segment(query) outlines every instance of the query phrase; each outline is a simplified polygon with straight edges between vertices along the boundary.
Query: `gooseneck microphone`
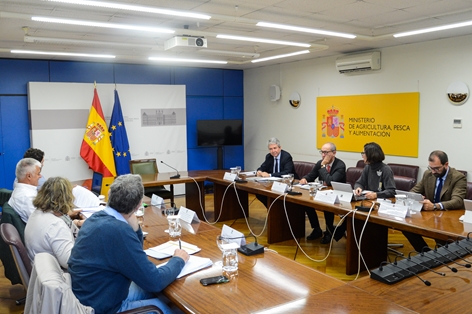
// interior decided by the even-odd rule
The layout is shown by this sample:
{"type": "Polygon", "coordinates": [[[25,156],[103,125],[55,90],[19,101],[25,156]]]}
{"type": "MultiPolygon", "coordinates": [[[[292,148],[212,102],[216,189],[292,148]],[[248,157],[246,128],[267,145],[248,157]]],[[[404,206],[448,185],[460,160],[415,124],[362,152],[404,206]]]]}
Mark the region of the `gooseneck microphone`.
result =
{"type": "MultiPolygon", "coordinates": [[[[463,267],[469,268],[472,266],[469,264],[461,264],[456,262],[450,257],[446,254],[444,254],[437,250],[437,247],[435,247],[432,251],[428,252],[430,253],[432,252],[436,254],[436,253],[447,259],[451,262],[463,267]]],[[[439,259],[435,259],[438,260],[439,262],[439,259]]]]}
{"type": "Polygon", "coordinates": [[[420,280],[427,286],[431,286],[431,282],[427,280],[423,279],[418,275],[414,272],[406,268],[400,267],[398,266],[396,260],[395,262],[391,264],[391,265],[400,269],[406,271],[411,274],[418,278],[420,280]]]}
{"type": "MultiPolygon", "coordinates": [[[[444,266],[448,268],[455,273],[457,272],[457,269],[455,267],[451,267],[439,259],[435,258],[433,259],[438,262],[444,266]]],[[[424,256],[424,252],[421,252],[420,254],[423,258],[424,256]]]]}
{"type": "MultiPolygon", "coordinates": [[[[412,253],[411,251],[408,255],[408,257],[406,258],[408,261],[420,266],[424,269],[428,270],[441,276],[445,276],[446,274],[442,272],[439,272],[434,270],[429,267],[419,263],[411,259],[411,253],[412,253]]],[[[457,272],[457,269],[454,269],[454,270],[448,266],[453,272],[457,272]]],[[[416,252],[415,250],[414,252],[416,252]]]]}
{"type": "Polygon", "coordinates": [[[229,238],[227,237],[219,236],[219,239],[225,239],[229,240],[246,238],[251,236],[254,237],[255,241],[254,243],[249,243],[245,245],[238,248],[238,251],[243,254],[249,256],[255,255],[257,254],[264,253],[264,248],[263,246],[258,244],[257,239],[258,238],[254,235],[252,234],[248,236],[234,237],[229,238]]]}
{"type": "MultiPolygon", "coordinates": [[[[437,244],[437,247],[442,247],[442,248],[456,256],[457,258],[462,260],[466,262],[465,266],[466,268],[470,268],[471,266],[470,262],[463,258],[455,252],[448,249],[448,245],[445,245],[437,244]]],[[[459,264],[459,265],[463,266],[460,264],[459,264]]]]}
{"type": "Polygon", "coordinates": [[[166,163],[161,160],[161,164],[162,163],[169,167],[173,169],[177,172],[177,174],[173,176],[170,176],[170,179],[176,179],[180,178],[180,176],[179,171],[175,168],[166,163]]]}

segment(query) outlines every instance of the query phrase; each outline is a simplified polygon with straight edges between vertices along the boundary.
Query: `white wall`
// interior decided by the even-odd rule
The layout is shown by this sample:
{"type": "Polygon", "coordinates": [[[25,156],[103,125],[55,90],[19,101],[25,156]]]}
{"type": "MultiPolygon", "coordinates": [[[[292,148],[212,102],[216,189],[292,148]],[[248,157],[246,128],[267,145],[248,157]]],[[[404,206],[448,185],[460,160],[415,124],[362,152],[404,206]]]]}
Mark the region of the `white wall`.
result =
{"type": "MultiPolygon", "coordinates": [[[[472,36],[459,37],[381,49],[382,70],[352,74],[339,74],[335,68],[335,57],[329,57],[246,70],[244,74],[245,163],[245,169],[255,169],[261,164],[267,151],[266,141],[271,137],[278,137],[284,149],[290,152],[295,160],[316,161],[320,159],[316,142],[316,97],[321,96],[330,96],[414,92],[420,92],[420,115],[419,154],[418,158],[387,156],[385,162],[395,162],[420,166],[420,176],[428,164],[427,159],[430,152],[437,149],[443,150],[448,154],[450,165],[457,169],[469,171],[468,178],[472,178],[472,168],[471,163],[472,151],[470,135],[472,135],[472,99],[459,106],[450,104],[446,94],[449,84],[455,81],[462,81],[472,88],[472,36]],[[280,85],[282,93],[281,99],[275,102],[269,100],[269,85],[280,85]],[[289,95],[295,91],[301,95],[301,105],[296,110],[289,105],[289,95]],[[453,118],[462,118],[462,129],[453,129],[453,118]]],[[[347,167],[353,166],[362,157],[358,154],[338,151],[337,156],[346,162],[347,167]]]]}

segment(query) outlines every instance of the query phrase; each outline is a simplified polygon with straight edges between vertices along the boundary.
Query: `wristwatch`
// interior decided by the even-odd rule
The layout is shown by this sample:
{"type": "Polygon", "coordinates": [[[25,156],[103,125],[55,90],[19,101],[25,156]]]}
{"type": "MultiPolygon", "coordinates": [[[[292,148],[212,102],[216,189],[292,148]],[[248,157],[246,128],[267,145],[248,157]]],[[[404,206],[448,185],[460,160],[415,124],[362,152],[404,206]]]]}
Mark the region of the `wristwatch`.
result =
{"type": "Polygon", "coordinates": [[[439,209],[438,208],[437,204],[433,204],[433,209],[435,210],[439,209]]]}
{"type": "Polygon", "coordinates": [[[321,165],[321,168],[325,168],[327,166],[325,165],[321,165]]]}

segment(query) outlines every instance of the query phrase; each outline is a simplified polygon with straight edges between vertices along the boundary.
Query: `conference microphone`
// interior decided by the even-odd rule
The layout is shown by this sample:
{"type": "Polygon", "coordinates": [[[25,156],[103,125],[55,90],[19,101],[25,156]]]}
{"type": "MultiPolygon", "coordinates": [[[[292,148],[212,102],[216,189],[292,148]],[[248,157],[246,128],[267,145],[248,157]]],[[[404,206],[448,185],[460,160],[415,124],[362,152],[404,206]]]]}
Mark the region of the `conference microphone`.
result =
{"type": "Polygon", "coordinates": [[[176,179],[180,178],[180,176],[179,171],[175,168],[166,163],[161,160],[161,164],[162,163],[173,169],[177,172],[177,174],[173,176],[170,176],[170,179],[176,179]]]}
{"type": "Polygon", "coordinates": [[[221,236],[220,234],[219,239],[224,239],[229,240],[246,238],[251,236],[254,237],[255,241],[254,243],[250,243],[243,246],[240,246],[238,249],[239,252],[245,255],[250,256],[258,254],[264,253],[264,248],[263,246],[258,244],[256,235],[250,234],[252,235],[237,237],[232,237],[230,238],[221,236]]]}
{"type": "MultiPolygon", "coordinates": [[[[422,279],[421,277],[414,272],[413,272],[408,269],[400,267],[396,264],[396,261],[392,264],[391,265],[398,268],[402,270],[404,270],[413,275],[423,282],[426,286],[431,286],[431,282],[427,280],[422,279]]],[[[381,270],[382,266],[381,265],[379,269],[381,270]]]]}
{"type": "Polygon", "coordinates": [[[470,268],[471,266],[470,262],[466,260],[459,255],[453,251],[449,250],[447,245],[444,245],[439,244],[435,245],[438,246],[442,247],[442,248],[456,256],[458,258],[466,262],[465,266],[466,268],[470,268]]]}
{"type": "MultiPolygon", "coordinates": [[[[446,275],[445,273],[436,271],[427,266],[424,265],[417,262],[412,259],[411,258],[410,254],[414,252],[418,253],[415,251],[411,252],[409,252],[407,259],[407,261],[412,262],[417,265],[421,266],[424,269],[428,270],[441,276],[445,276],[446,275]]],[[[457,269],[455,269],[455,272],[457,272],[457,269]]],[[[452,269],[451,270],[454,272],[452,269]]]]}
{"type": "MultiPolygon", "coordinates": [[[[439,259],[435,258],[432,259],[437,262],[438,262],[444,266],[448,268],[453,272],[456,273],[458,271],[455,267],[451,267],[439,259]]],[[[423,257],[425,257],[424,254],[424,252],[422,252],[419,254],[423,257]]]]}
{"type": "MultiPolygon", "coordinates": [[[[437,250],[437,247],[434,248],[434,249],[428,252],[428,254],[431,254],[436,253],[449,260],[449,261],[454,263],[458,265],[464,267],[469,268],[472,266],[469,264],[464,265],[456,262],[451,258],[448,255],[444,254],[443,254],[437,250]]],[[[440,262],[442,262],[438,259],[435,259],[440,262]]]]}
{"type": "Polygon", "coordinates": [[[459,239],[458,241],[457,239],[454,243],[458,246],[464,249],[470,254],[472,253],[472,252],[469,248],[461,246],[460,243],[459,239]]]}

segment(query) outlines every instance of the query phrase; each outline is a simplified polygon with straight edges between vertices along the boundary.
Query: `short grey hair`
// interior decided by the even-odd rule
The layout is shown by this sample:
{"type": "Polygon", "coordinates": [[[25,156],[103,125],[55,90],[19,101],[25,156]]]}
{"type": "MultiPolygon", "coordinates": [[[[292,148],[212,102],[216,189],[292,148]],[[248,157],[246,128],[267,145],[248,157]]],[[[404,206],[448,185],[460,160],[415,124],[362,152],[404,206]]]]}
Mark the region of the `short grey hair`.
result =
{"type": "Polygon", "coordinates": [[[127,174],[117,177],[111,185],[109,191],[108,202],[108,206],[114,209],[118,212],[124,214],[128,214],[134,211],[136,208],[142,201],[144,193],[144,189],[140,175],[127,174]]]}
{"type": "Polygon", "coordinates": [[[336,147],[334,143],[330,142],[326,143],[327,144],[331,145],[330,146],[331,151],[334,152],[336,151],[336,147]]]}
{"type": "Polygon", "coordinates": [[[276,144],[279,148],[281,146],[280,142],[277,138],[273,137],[275,138],[270,138],[268,141],[268,146],[272,144],[276,144]]]}
{"type": "Polygon", "coordinates": [[[40,168],[41,168],[41,163],[35,159],[33,158],[23,158],[17,163],[16,168],[15,174],[18,181],[22,180],[29,174],[33,174],[36,170],[36,166],[40,168]]]}

